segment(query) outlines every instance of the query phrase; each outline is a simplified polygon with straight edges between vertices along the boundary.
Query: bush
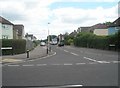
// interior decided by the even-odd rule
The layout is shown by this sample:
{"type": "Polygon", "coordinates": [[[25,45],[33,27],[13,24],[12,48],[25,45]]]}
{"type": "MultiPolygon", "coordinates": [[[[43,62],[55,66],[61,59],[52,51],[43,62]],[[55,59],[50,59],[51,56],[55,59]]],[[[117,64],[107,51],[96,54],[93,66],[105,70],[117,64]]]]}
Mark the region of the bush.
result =
{"type": "Polygon", "coordinates": [[[69,45],[73,45],[73,39],[69,39],[68,42],[69,45]]]}
{"type": "Polygon", "coordinates": [[[39,42],[40,41],[33,41],[34,47],[38,46],[39,42]]]}
{"type": "Polygon", "coordinates": [[[98,36],[92,33],[87,33],[83,32],[85,33],[82,32],[77,34],[76,37],[69,35],[65,35],[64,40],[65,38],[65,45],[71,45],[73,43],[75,46],[80,47],[97,48],[95,49],[104,49],[109,50],[107,49],[112,50],[119,50],[120,52],[120,32],[119,30],[116,34],[107,36],[98,36]],[[110,44],[114,45],[116,46],[110,46],[110,44]]]}
{"type": "Polygon", "coordinates": [[[2,42],[2,47],[12,47],[12,50],[2,50],[2,55],[6,55],[15,54],[20,54],[25,52],[26,50],[26,40],[19,40],[7,39],[3,39],[2,42]]]}
{"type": "Polygon", "coordinates": [[[117,46],[115,47],[114,48],[118,47],[119,43],[118,45],[118,33],[114,35],[108,36],[98,36],[91,33],[79,33],[74,39],[74,44],[75,46],[84,47],[92,48],[101,49],[107,49],[105,50],[109,49],[109,45],[111,44],[115,44],[113,45],[117,46]]]}

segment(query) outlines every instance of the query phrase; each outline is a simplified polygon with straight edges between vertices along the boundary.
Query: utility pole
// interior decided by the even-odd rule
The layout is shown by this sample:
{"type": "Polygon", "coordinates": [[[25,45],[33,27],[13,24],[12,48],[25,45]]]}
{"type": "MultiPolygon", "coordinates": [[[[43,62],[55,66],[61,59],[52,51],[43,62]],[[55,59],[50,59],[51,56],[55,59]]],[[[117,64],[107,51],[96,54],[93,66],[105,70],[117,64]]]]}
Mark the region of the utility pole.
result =
{"type": "Polygon", "coordinates": [[[48,39],[47,50],[47,54],[49,54],[50,45],[50,41],[49,30],[49,25],[50,23],[48,21],[48,39]]]}

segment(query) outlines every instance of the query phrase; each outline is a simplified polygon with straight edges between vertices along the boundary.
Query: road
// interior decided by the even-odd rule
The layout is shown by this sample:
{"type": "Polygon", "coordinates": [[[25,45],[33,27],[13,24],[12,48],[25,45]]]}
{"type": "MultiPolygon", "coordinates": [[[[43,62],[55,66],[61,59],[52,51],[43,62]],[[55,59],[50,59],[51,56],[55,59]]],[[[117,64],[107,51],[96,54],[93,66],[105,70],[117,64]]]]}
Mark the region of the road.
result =
{"type": "Polygon", "coordinates": [[[37,59],[24,62],[11,64],[2,66],[3,82],[3,86],[36,86],[55,85],[73,85],[92,86],[118,86],[118,62],[119,64],[118,57],[118,53],[116,52],[99,50],[95,49],[78,48],[69,46],[60,47],[54,46],[52,46],[52,50],[55,52],[54,54],[43,58],[39,58],[37,59]]]}

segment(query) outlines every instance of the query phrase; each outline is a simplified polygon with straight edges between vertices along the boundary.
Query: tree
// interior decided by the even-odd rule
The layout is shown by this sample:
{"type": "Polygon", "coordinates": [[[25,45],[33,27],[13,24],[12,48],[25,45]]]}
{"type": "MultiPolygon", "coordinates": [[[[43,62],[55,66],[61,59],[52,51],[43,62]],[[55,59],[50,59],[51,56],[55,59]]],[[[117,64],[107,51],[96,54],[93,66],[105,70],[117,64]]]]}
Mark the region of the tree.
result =
{"type": "Polygon", "coordinates": [[[106,23],[102,23],[108,26],[111,25],[112,22],[104,22],[106,23]]]}

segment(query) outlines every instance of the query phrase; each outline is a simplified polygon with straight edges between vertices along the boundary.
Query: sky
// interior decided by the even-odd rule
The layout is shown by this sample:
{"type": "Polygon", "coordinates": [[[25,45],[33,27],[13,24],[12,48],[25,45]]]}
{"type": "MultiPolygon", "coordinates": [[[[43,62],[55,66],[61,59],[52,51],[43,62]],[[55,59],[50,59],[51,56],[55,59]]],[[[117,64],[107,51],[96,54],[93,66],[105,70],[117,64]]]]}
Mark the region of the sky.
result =
{"type": "Polygon", "coordinates": [[[0,15],[14,24],[23,24],[24,26],[25,33],[33,34],[33,35],[37,37],[37,39],[46,39],[46,38],[48,34],[48,29],[50,35],[56,35],[63,34],[67,32],[70,33],[75,30],[79,27],[91,26],[97,24],[97,23],[101,23],[109,21],[112,22],[118,18],[118,4],[119,0],[18,0],[0,0],[0,15]]]}

